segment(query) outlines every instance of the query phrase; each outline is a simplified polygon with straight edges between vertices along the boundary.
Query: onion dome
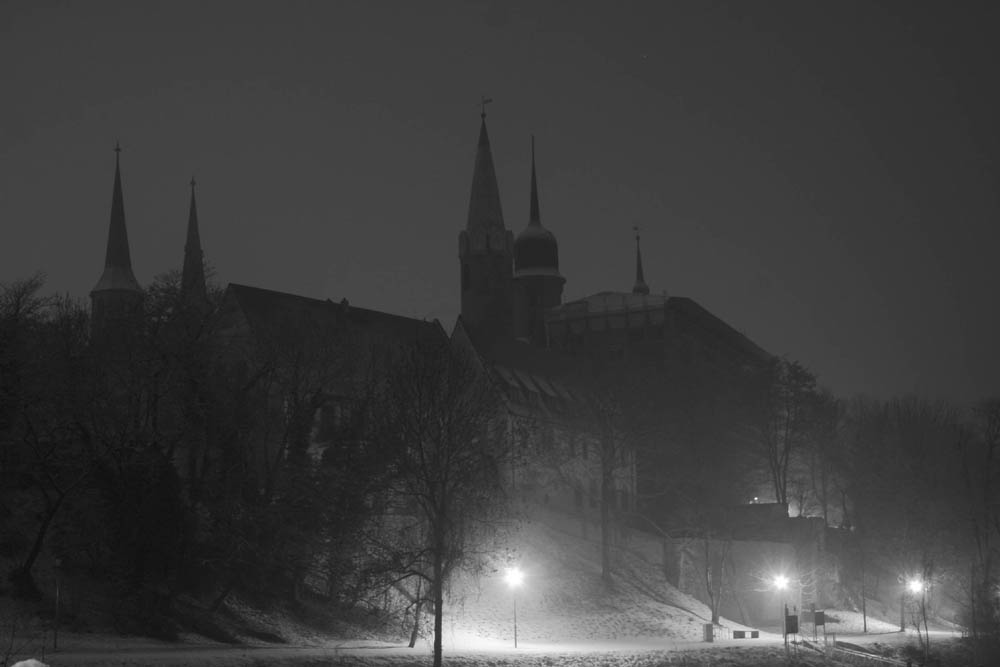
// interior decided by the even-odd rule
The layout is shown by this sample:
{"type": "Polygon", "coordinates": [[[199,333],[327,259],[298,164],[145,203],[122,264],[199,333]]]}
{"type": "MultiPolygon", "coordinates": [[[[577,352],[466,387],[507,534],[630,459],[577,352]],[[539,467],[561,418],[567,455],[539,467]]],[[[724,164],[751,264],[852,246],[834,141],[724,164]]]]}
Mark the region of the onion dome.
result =
{"type": "Polygon", "coordinates": [[[532,161],[530,207],[530,217],[528,226],[518,235],[514,243],[514,276],[551,274],[558,275],[558,246],[555,236],[541,225],[539,209],[534,150],[534,138],[532,138],[532,161]]]}

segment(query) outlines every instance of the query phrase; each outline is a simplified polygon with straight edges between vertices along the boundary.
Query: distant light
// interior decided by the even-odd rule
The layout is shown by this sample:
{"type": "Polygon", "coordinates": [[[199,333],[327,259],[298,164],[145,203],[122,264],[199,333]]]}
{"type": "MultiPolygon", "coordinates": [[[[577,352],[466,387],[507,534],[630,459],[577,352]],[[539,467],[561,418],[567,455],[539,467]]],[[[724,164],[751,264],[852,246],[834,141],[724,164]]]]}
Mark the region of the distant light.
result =
{"type": "Polygon", "coordinates": [[[784,590],[788,587],[789,583],[789,578],[784,575],[776,575],[773,580],[773,584],[777,590],[784,590]]]}
{"type": "Polygon", "coordinates": [[[906,585],[909,592],[914,594],[922,592],[924,589],[924,583],[922,579],[918,578],[909,578],[906,585]]]}
{"type": "Polygon", "coordinates": [[[524,575],[518,567],[507,568],[504,579],[510,588],[517,588],[523,583],[524,575]]]}

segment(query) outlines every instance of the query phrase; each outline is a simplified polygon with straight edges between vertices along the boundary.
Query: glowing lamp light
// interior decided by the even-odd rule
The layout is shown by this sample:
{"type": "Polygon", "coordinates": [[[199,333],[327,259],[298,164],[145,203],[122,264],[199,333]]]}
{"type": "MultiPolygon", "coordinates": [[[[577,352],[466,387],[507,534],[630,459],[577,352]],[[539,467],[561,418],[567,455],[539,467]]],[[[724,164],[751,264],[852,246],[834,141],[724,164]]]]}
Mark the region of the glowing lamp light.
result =
{"type": "Polygon", "coordinates": [[[523,583],[524,577],[524,573],[517,567],[507,568],[504,579],[508,586],[512,588],[517,588],[523,583]]]}
{"type": "Polygon", "coordinates": [[[907,580],[906,586],[908,591],[912,594],[916,594],[922,592],[924,589],[924,582],[919,578],[912,578],[907,580]]]}
{"type": "Polygon", "coordinates": [[[776,575],[773,579],[773,584],[777,590],[784,590],[788,587],[789,583],[789,578],[784,575],[776,575]]]}
{"type": "Polygon", "coordinates": [[[512,591],[513,615],[514,643],[514,648],[518,647],[516,589],[523,583],[524,577],[524,573],[517,567],[512,567],[507,569],[504,578],[505,581],[512,591]]]}

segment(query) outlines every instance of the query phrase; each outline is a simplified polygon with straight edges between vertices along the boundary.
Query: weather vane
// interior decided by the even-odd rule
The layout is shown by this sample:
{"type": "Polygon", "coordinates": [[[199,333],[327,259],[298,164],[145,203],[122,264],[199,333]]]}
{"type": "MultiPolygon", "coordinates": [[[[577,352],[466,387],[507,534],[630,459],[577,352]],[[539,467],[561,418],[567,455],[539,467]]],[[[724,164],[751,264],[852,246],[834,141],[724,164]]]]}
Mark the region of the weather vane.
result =
{"type": "Polygon", "coordinates": [[[483,96],[480,103],[481,109],[481,118],[485,119],[486,113],[485,109],[487,104],[492,103],[494,99],[483,96]]]}

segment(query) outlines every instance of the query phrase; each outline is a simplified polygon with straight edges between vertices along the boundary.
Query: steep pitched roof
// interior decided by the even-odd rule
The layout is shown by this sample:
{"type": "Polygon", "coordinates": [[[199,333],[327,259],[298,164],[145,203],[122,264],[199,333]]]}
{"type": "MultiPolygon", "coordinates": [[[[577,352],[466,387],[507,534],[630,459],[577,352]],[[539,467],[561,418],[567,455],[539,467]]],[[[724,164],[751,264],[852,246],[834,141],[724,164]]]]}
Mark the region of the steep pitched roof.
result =
{"type": "MultiPolygon", "coordinates": [[[[585,393],[575,384],[579,373],[579,361],[555,350],[540,348],[527,342],[510,339],[496,339],[475,348],[484,365],[493,375],[495,383],[504,394],[509,408],[513,413],[522,415],[539,414],[550,416],[572,414],[585,408],[585,393]]],[[[455,331],[464,331],[460,317],[455,331]]]]}
{"type": "Polygon", "coordinates": [[[386,341],[401,342],[445,339],[443,328],[436,320],[431,322],[353,306],[344,299],[341,303],[232,283],[227,288],[224,310],[238,308],[251,332],[256,338],[290,344],[302,344],[312,340],[341,335],[347,329],[386,341]]]}

